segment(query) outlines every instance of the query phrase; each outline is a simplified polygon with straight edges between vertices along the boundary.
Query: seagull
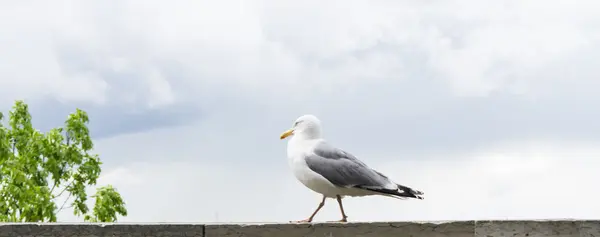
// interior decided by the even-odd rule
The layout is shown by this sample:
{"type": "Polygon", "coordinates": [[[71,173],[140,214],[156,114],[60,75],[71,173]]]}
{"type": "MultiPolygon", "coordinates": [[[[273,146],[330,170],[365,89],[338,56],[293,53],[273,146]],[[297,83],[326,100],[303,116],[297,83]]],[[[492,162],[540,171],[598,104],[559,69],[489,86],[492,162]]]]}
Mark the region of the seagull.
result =
{"type": "Polygon", "coordinates": [[[378,195],[402,199],[423,199],[423,192],[396,183],[383,174],[371,168],[350,153],[331,145],[322,138],[321,123],[316,116],[308,114],[300,117],[296,120],[292,128],[282,133],[280,139],[290,138],[287,145],[287,153],[289,164],[294,175],[302,184],[313,191],[322,195],[322,199],[315,211],[306,219],[298,221],[290,221],[294,223],[310,223],[325,203],[326,198],[336,199],[339,205],[342,219],[337,222],[348,222],[341,199],[346,196],[355,197],[378,195]]]}

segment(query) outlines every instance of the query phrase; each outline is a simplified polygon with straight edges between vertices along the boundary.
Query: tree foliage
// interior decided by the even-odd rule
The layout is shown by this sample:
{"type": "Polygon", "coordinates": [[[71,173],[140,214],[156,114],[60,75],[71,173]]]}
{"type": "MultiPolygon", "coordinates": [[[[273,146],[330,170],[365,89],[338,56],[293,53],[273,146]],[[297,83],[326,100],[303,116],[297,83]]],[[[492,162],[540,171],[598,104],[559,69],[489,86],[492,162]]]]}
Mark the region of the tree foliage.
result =
{"type": "Polygon", "coordinates": [[[0,112],[0,221],[9,222],[57,222],[57,213],[63,210],[71,209],[76,216],[83,216],[85,221],[112,222],[117,221],[117,215],[126,216],[127,212],[124,202],[119,194],[112,186],[100,187],[91,197],[95,198],[95,204],[91,212],[87,205],[88,197],[86,187],[95,185],[101,171],[101,163],[98,154],[92,154],[93,144],[87,125],[89,121],[88,115],[83,111],[78,109],[73,113],[69,115],[63,127],[54,128],[44,134],[32,127],[32,119],[27,106],[23,101],[17,101],[9,113],[8,120],[0,112]]]}

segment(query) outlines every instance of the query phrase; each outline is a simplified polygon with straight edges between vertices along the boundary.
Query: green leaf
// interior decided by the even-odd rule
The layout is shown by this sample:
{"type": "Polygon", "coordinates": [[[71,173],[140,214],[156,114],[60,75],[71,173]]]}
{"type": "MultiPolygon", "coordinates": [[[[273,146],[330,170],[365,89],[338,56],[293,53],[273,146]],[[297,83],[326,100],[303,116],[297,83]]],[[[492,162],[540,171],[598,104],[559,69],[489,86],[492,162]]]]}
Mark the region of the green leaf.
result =
{"type": "Polygon", "coordinates": [[[92,197],[96,198],[93,212],[94,218],[90,218],[89,221],[112,222],[117,221],[117,213],[123,216],[127,216],[127,211],[125,207],[125,204],[121,196],[111,185],[108,185],[103,187],[98,188],[96,193],[92,197]]]}
{"type": "Polygon", "coordinates": [[[99,188],[96,194],[92,195],[96,200],[92,213],[86,203],[90,197],[86,192],[86,186],[95,185],[101,173],[101,162],[98,154],[92,154],[93,144],[87,125],[89,121],[88,114],[79,109],[68,116],[63,127],[54,128],[44,134],[33,128],[31,115],[28,110],[28,105],[22,101],[16,101],[8,117],[8,126],[3,126],[4,114],[0,113],[0,222],[57,222],[57,213],[72,208],[75,215],[82,216],[85,221],[93,221],[112,222],[117,221],[118,216],[127,216],[125,205],[119,193],[111,186],[99,188]]]}

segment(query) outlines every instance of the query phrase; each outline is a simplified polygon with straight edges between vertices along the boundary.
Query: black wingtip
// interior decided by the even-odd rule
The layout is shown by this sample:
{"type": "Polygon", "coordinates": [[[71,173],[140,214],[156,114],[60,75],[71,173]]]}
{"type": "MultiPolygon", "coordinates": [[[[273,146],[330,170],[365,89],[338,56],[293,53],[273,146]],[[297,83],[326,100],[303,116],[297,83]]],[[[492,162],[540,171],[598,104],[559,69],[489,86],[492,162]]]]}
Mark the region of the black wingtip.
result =
{"type": "Polygon", "coordinates": [[[421,196],[424,195],[424,192],[417,190],[401,185],[397,185],[398,187],[398,191],[402,190],[398,193],[403,195],[402,196],[415,198],[418,199],[422,200],[425,198],[421,196]]]}
{"type": "Polygon", "coordinates": [[[410,188],[404,186],[398,185],[398,189],[394,190],[388,189],[377,189],[361,186],[355,186],[355,187],[375,192],[379,192],[378,193],[391,195],[402,199],[407,198],[424,199],[421,195],[425,194],[424,193],[420,191],[414,190],[410,188]]]}

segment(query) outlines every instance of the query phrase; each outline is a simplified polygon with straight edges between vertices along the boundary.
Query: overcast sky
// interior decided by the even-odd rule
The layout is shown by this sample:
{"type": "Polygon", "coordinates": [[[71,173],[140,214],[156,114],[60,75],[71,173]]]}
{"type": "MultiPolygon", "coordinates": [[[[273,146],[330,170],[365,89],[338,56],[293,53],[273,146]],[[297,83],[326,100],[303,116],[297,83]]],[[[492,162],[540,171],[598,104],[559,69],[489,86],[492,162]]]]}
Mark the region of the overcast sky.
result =
{"type": "MultiPolygon", "coordinates": [[[[532,218],[597,218],[600,211],[600,172],[600,60],[600,1],[518,0],[497,1],[387,0],[292,1],[124,0],[86,1],[0,0],[0,107],[5,113],[16,99],[25,99],[31,106],[35,125],[42,130],[61,125],[67,115],[78,107],[89,112],[96,149],[104,162],[101,184],[113,184],[125,198],[130,215],[120,220],[129,222],[290,221],[308,217],[320,200],[320,196],[304,187],[292,175],[287,163],[286,142],[279,140],[279,134],[289,128],[297,117],[310,112],[322,120],[325,138],[398,182],[425,192],[425,200],[399,200],[383,197],[347,198],[344,204],[350,221],[375,221],[532,218]]],[[[340,219],[336,202],[330,199],[315,221],[340,219]]],[[[79,221],[69,211],[61,213],[62,221],[79,221]]]]}

